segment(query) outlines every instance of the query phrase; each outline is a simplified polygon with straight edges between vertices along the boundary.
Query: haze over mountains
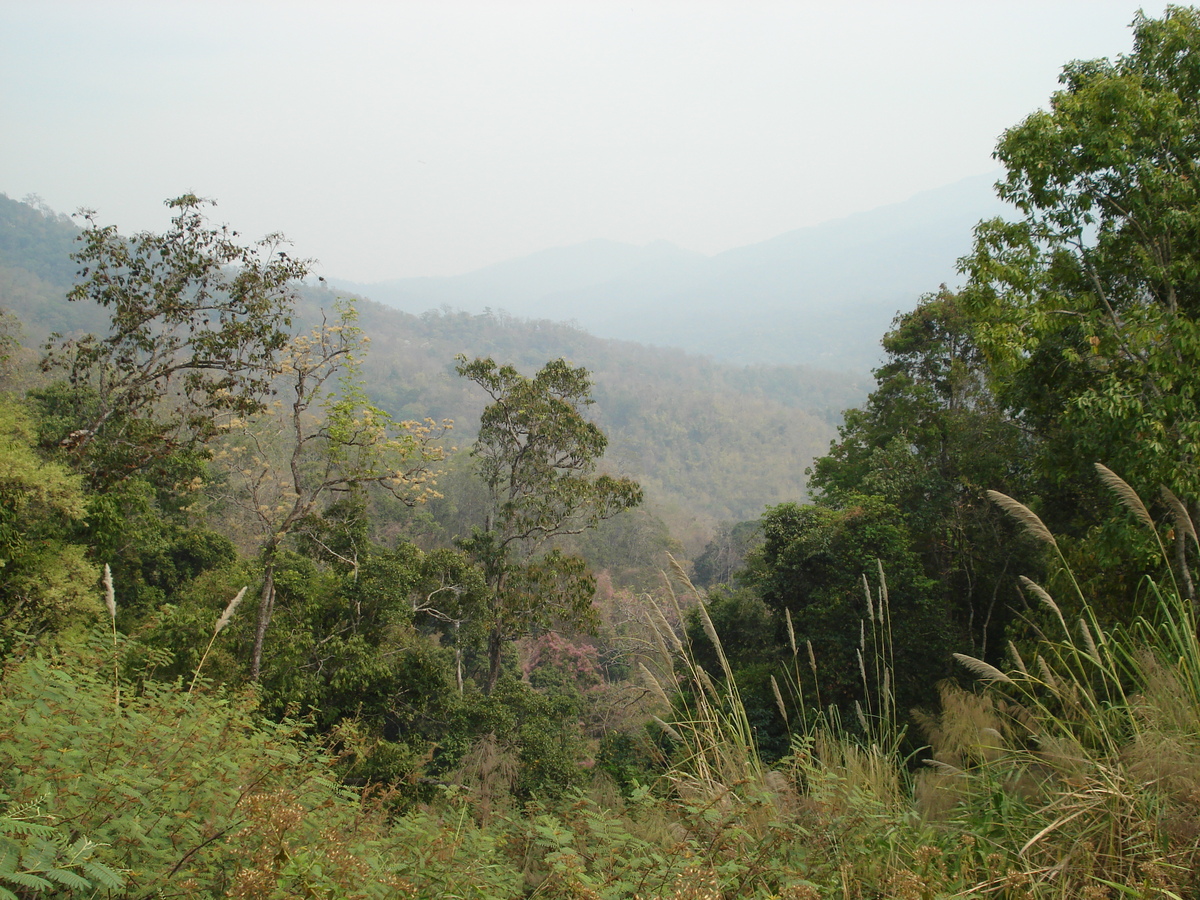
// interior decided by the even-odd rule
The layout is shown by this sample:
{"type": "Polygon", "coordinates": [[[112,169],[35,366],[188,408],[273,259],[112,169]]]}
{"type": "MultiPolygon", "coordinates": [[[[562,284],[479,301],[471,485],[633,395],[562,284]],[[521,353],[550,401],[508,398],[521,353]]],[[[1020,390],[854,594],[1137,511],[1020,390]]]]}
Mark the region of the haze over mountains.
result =
{"type": "MultiPolygon", "coordinates": [[[[805,496],[805,468],[828,447],[842,410],[861,402],[869,388],[869,369],[880,360],[880,340],[897,311],[913,309],[919,296],[955,279],[955,260],[969,250],[973,225],[1002,211],[986,175],[896,204],[709,257],[660,242],[641,247],[601,240],[543,251],[453,278],[406,279],[372,285],[329,282],[375,301],[360,304],[363,326],[374,341],[365,367],[372,398],[400,418],[453,418],[458,443],[468,443],[482,403],[453,371],[455,354],[490,355],[530,372],[557,355],[588,368],[596,379],[594,416],[611,438],[608,462],[646,485],[651,504],[685,543],[702,546],[713,523],[756,518],[765,506],[805,496]]],[[[79,228],[69,218],[0,196],[0,306],[20,318],[28,347],[38,347],[50,332],[104,331],[107,319],[102,308],[64,301],[76,268],[69,258],[79,228]]],[[[313,286],[304,290],[303,316],[333,302],[335,293],[313,286]]]]}
{"type": "Polygon", "coordinates": [[[414,314],[444,307],[478,313],[492,308],[523,318],[570,321],[596,336],[681,348],[738,364],[801,364],[863,372],[879,362],[879,340],[897,311],[911,309],[920,295],[956,281],[956,260],[969,251],[973,226],[980,220],[1002,214],[1005,209],[992,190],[997,176],[989,173],[917,195],[907,201],[787,233],[766,241],[706,257],[661,240],[641,247],[602,239],[546,250],[454,277],[408,278],[365,285],[331,278],[332,284],[414,314]]]}
{"type": "MultiPolygon", "coordinates": [[[[678,350],[596,337],[566,324],[503,315],[437,310],[415,315],[365,299],[358,304],[361,325],[372,341],[362,370],[372,401],[400,419],[454,419],[453,445],[468,447],[487,397],[454,371],[456,356],[491,356],[530,374],[559,356],[592,372],[596,404],[588,412],[610,438],[605,466],[639,480],[647,491],[646,522],[663,521],[690,552],[700,552],[718,522],[757,518],[766,505],[804,497],[806,467],[829,446],[842,410],[859,403],[866,394],[868,377],[804,366],[737,366],[678,350]]],[[[78,267],[70,258],[80,231],[76,222],[42,205],[17,202],[0,193],[0,338],[6,329],[25,343],[24,357],[33,373],[40,349],[52,331],[71,335],[108,332],[108,312],[95,303],[66,301],[78,267]]],[[[339,291],[311,283],[301,287],[295,326],[302,332],[318,322],[338,299],[339,291]]]]}

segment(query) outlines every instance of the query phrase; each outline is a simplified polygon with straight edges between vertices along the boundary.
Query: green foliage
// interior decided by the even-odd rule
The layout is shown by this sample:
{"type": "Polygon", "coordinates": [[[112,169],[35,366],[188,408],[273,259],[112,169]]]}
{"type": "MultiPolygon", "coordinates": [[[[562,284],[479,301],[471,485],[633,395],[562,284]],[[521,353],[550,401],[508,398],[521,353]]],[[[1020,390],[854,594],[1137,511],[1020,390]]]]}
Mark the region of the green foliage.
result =
{"type": "MultiPolygon", "coordinates": [[[[259,535],[264,561],[264,576],[257,614],[250,668],[252,681],[260,676],[267,631],[274,613],[276,561],[286,541],[320,515],[339,493],[355,494],[373,488],[406,505],[416,505],[435,495],[430,465],[442,459],[442,450],[431,442],[450,425],[435,427],[433,423],[399,422],[367,401],[360,382],[359,365],[364,341],[352,303],[339,303],[335,322],[324,321],[309,334],[293,336],[282,350],[281,383],[294,398],[290,405],[277,404],[259,416],[232,421],[215,461],[224,475],[229,504],[242,511],[259,535]]],[[[322,551],[354,567],[355,557],[343,557],[326,544],[322,551]]],[[[344,524],[354,527],[354,514],[344,524]]]]}
{"type": "Polygon", "coordinates": [[[679,541],[673,537],[667,524],[649,508],[638,506],[603,522],[596,527],[561,541],[565,549],[584,558],[593,570],[606,572],[615,586],[641,592],[657,589],[662,579],[659,573],[669,566],[669,555],[682,553],[679,541]]]}
{"type": "Polygon", "coordinates": [[[91,590],[99,576],[97,568],[86,559],[86,548],[74,540],[76,528],[84,515],[86,501],[79,477],[58,464],[41,460],[35,451],[34,431],[26,413],[15,403],[0,398],[0,623],[0,649],[4,650],[17,633],[35,634],[62,628],[97,608],[91,590]]]}
{"type": "MultiPolygon", "coordinates": [[[[610,439],[609,459],[645,487],[654,512],[686,546],[702,546],[714,521],[755,518],[766,505],[804,495],[806,466],[827,446],[842,410],[864,397],[863,375],[822,371],[805,365],[733,367],[677,350],[599,339],[562,323],[518,320],[500,313],[477,315],[446,310],[414,316],[365,300],[359,303],[364,329],[371,335],[373,351],[363,364],[369,399],[399,420],[454,419],[467,432],[461,440],[468,444],[484,402],[461,388],[453,374],[453,354],[463,351],[512,361],[523,371],[533,371],[546,360],[563,356],[586,366],[596,379],[594,419],[610,439]]],[[[0,230],[10,221],[17,244],[7,261],[0,257],[0,297],[23,321],[29,346],[40,346],[50,332],[106,334],[108,322],[101,305],[62,302],[77,267],[68,258],[79,228],[32,205],[0,200],[0,230]],[[42,258],[53,261],[54,272],[38,276],[42,258]]],[[[322,285],[297,285],[296,323],[307,329],[321,322],[321,309],[331,310],[336,294],[322,285]]],[[[468,532],[469,526],[447,528],[449,536],[468,532]]],[[[59,438],[77,429],[70,425],[59,438]]]]}
{"type": "MultiPolygon", "coordinates": [[[[1147,584],[1156,603],[1127,627],[1106,628],[1066,566],[1066,559],[1052,542],[1067,582],[1074,585],[1078,618],[1068,620],[1052,594],[1026,579],[1026,590],[1053,615],[1054,627],[1035,647],[1028,664],[1014,648],[1006,672],[959,653],[956,658],[988,688],[981,697],[943,686],[942,715],[926,723],[941,776],[924,787],[944,816],[984,839],[978,855],[993,847],[1006,868],[1032,875],[1053,866],[1062,871],[1062,896],[1084,896],[1099,886],[1130,885],[1138,896],[1185,896],[1195,890],[1200,844],[1176,831],[1178,821],[1197,815],[1196,769],[1177,767],[1181,759],[1194,758],[1200,726],[1200,651],[1194,607],[1176,591],[1147,584]]],[[[1128,485],[1111,475],[1103,479],[1152,531],[1156,530],[1142,502],[1128,485]]],[[[1007,500],[1004,507],[1032,531],[1041,524],[1026,508],[1007,500]]],[[[1173,522],[1194,537],[1195,529],[1187,518],[1173,522]]]]}
{"type": "Polygon", "coordinates": [[[472,455],[479,461],[479,470],[490,496],[485,526],[460,541],[460,546],[479,561],[490,591],[487,615],[489,668],[485,688],[490,692],[498,682],[503,643],[555,618],[575,625],[588,620],[595,583],[582,560],[542,548],[557,537],[582,532],[641,502],[642,489],[630,479],[593,474],[608,442],[598,427],[584,418],[580,409],[590,404],[591,381],[585,368],[572,368],[563,358],[548,363],[532,378],[523,377],[513,366],[498,366],[492,359],[459,360],[457,371],[483,388],[493,401],[484,411],[472,455]]]}
{"type": "Polygon", "coordinates": [[[109,564],[121,589],[121,623],[130,631],[160,607],[175,600],[192,581],[206,572],[232,566],[237,553],[230,539],[206,526],[185,524],[184,517],[172,514],[158,503],[152,486],[140,478],[131,478],[103,493],[93,493],[88,497],[87,524],[84,534],[94,558],[109,564]]]}
{"type": "Polygon", "coordinates": [[[591,404],[591,382],[585,369],[571,367],[563,358],[549,362],[530,380],[510,366],[499,366],[491,359],[468,360],[460,356],[459,374],[479,384],[494,401],[484,411],[473,453],[493,500],[495,520],[502,544],[531,541],[535,546],[556,535],[580,531],[640,502],[642,493],[633,482],[604,475],[589,479],[608,443],[598,426],[584,419],[580,408],[591,404]]]}
{"type": "Polygon", "coordinates": [[[353,836],[360,814],[353,799],[332,782],[326,760],[299,740],[295,726],[267,724],[254,715],[254,698],[187,692],[176,686],[147,681],[139,693],[123,690],[121,706],[114,706],[112,681],[102,675],[105,657],[112,653],[111,638],[101,637],[77,654],[22,659],[8,663],[0,687],[0,784],[16,806],[38,801],[90,841],[86,854],[69,846],[49,861],[70,874],[70,852],[80,852],[81,877],[112,891],[113,897],[186,896],[268,896],[247,890],[248,883],[297,892],[331,890],[341,896],[386,896],[388,879],[351,864],[369,848],[353,836]],[[125,871],[124,888],[102,879],[103,872],[125,871]]]}
{"type": "Polygon", "coordinates": [[[635,733],[613,731],[604,735],[599,744],[596,761],[598,769],[611,778],[621,791],[623,797],[628,797],[642,785],[652,783],[661,773],[662,753],[652,742],[645,730],[635,733]]]}
{"type": "Polygon", "coordinates": [[[804,495],[806,466],[827,447],[843,409],[862,401],[863,376],[820,371],[804,365],[734,367],[672,349],[601,340],[562,323],[517,320],[502,314],[476,315],[446,310],[413,316],[363,301],[363,324],[372,336],[372,357],[366,364],[373,399],[403,417],[453,418],[471,439],[470,423],[477,421],[485,403],[456,384],[446,360],[467,347],[470,354],[511,361],[521,372],[534,372],[548,359],[564,357],[587,368],[595,381],[591,416],[609,439],[608,460],[642,484],[653,512],[669,524],[674,537],[688,543],[696,537],[702,547],[712,522],[758,517],[765,505],[804,495]]]}
{"type": "Polygon", "coordinates": [[[38,806],[27,804],[19,809],[9,809],[0,816],[0,899],[17,900],[19,896],[34,896],[52,891],[100,890],[117,891],[124,885],[121,873],[94,859],[97,845],[83,836],[72,841],[69,835],[54,826],[54,818],[43,813],[38,806]]]}
{"type": "MultiPolygon", "coordinates": [[[[759,596],[747,590],[729,592],[718,590],[708,594],[705,603],[705,613],[720,637],[724,654],[735,670],[752,663],[778,661],[772,659],[779,651],[777,639],[781,633],[772,611],[759,596]]],[[[691,646],[694,661],[712,674],[720,674],[721,666],[717,649],[707,635],[703,616],[697,606],[688,613],[686,633],[691,646]]]]}
{"type": "Polygon", "coordinates": [[[708,636],[704,618],[698,606],[688,613],[686,635],[693,662],[716,679],[723,677],[721,658],[723,654],[736,682],[741,701],[760,752],[767,762],[774,763],[787,754],[790,744],[790,728],[779,708],[775,693],[779,689],[778,680],[773,687],[771,678],[781,674],[786,650],[780,643],[782,631],[772,610],[751,591],[744,589],[733,592],[715,591],[707,597],[704,608],[712,627],[720,637],[720,652],[708,636]]]}
{"type": "Polygon", "coordinates": [[[279,250],[283,237],[273,234],[247,247],[237,242],[237,232],[210,226],[202,211],[206,201],[189,194],[166,202],[175,213],[169,231],[122,238],[113,226],[100,226],[90,211],[74,258],[80,280],[68,295],[73,301],[90,300],[107,309],[110,317],[109,334],[64,340],[54,336],[42,368],[66,373],[72,430],[59,443],[93,485],[112,485],[177,448],[211,440],[219,431],[217,417],[223,413],[248,414],[261,409],[276,370],[276,357],[285,345],[294,300],[291,283],[307,275],[307,264],[279,250]],[[118,453],[122,465],[113,469],[112,454],[118,453]]]}
{"type": "MultiPolygon", "coordinates": [[[[133,623],[132,632],[137,636],[125,655],[125,671],[130,678],[143,679],[150,678],[165,682],[188,684],[195,680],[204,685],[237,685],[243,683],[245,670],[243,649],[246,613],[242,603],[222,626],[219,634],[213,633],[231,600],[261,577],[258,568],[252,561],[238,559],[232,563],[207,569],[177,588],[165,602],[146,612],[133,623]]],[[[127,622],[125,590],[119,578],[115,578],[119,622],[127,622]]]]}
{"type": "Polygon", "coordinates": [[[71,449],[81,437],[79,424],[101,413],[100,394],[92,387],[59,381],[33,389],[29,393],[38,423],[39,443],[43,453],[59,459],[84,476],[89,490],[104,492],[121,489],[125,481],[136,479],[150,487],[164,508],[181,505],[189,490],[203,478],[205,449],[196,444],[189,445],[164,437],[161,424],[152,417],[114,413],[114,417],[126,418],[119,426],[121,434],[119,439],[94,441],[87,437],[87,448],[76,455],[71,449]]]}
{"type": "Polygon", "coordinates": [[[560,798],[583,783],[584,775],[578,762],[583,755],[578,724],[581,707],[575,699],[565,694],[543,694],[529,689],[520,683],[506,679],[499,684],[490,699],[489,723],[500,727],[486,729],[477,725],[477,733],[496,733],[498,738],[511,740],[520,764],[513,790],[514,796],[520,799],[539,797],[551,800],[560,798]],[[504,713],[495,716],[501,705],[504,713]]]}
{"type": "MultiPolygon", "coordinates": [[[[1133,51],[1118,58],[1071,62],[1047,108],[1004,133],[995,153],[1008,171],[998,190],[1020,213],[1017,222],[989,221],[978,226],[974,253],[963,261],[969,280],[962,299],[989,360],[999,398],[1036,437],[1034,463],[1043,510],[1056,529],[1078,538],[1105,516],[1089,467],[1098,459],[1139,484],[1171,484],[1190,496],[1200,487],[1194,463],[1200,446],[1195,372],[1200,361],[1200,254],[1200,189],[1194,176],[1200,142],[1200,120],[1195,103],[1200,63],[1200,10],[1172,5],[1159,20],[1139,14],[1135,21],[1133,51]]],[[[1137,540],[1121,523],[1097,546],[1099,571],[1125,567],[1124,548],[1137,540]]],[[[1129,604],[1136,576],[1121,587],[1095,579],[1096,601],[1114,610],[1129,604]]]]}
{"type": "Polygon", "coordinates": [[[848,411],[829,454],[813,462],[811,487],[820,492],[819,503],[837,506],[852,495],[875,495],[894,507],[907,528],[926,575],[937,582],[936,591],[967,643],[981,655],[997,654],[1012,618],[1012,608],[1005,600],[1014,570],[1036,571],[1028,546],[1012,539],[1013,531],[985,496],[986,489],[1014,492],[1033,477],[1025,463],[1031,450],[1019,422],[1003,412],[987,382],[988,370],[960,298],[945,290],[923,298],[913,311],[899,315],[882,341],[888,358],[876,372],[877,386],[862,409],[848,411]]]}
{"type": "MultiPolygon", "coordinates": [[[[906,710],[929,699],[932,687],[946,672],[951,638],[945,627],[947,611],[938,598],[934,583],[925,575],[899,512],[878,497],[848,497],[839,508],[785,504],[770,510],[763,520],[764,543],[752,562],[750,583],[777,616],[790,615],[796,644],[810,642],[820,671],[819,686],[824,702],[835,704],[853,721],[855,701],[865,704],[866,667],[876,648],[866,642],[889,623],[894,635],[890,660],[895,680],[891,686],[899,710],[906,710]],[[868,577],[880,571],[886,574],[885,604],[869,595],[868,577]]],[[[816,696],[816,684],[804,691],[809,698],[816,696]]]]}
{"type": "MultiPolygon", "coordinates": [[[[0,403],[0,650],[0,897],[105,893],[112,897],[770,898],[1195,896],[1199,866],[1200,650],[1192,563],[1200,553],[1193,521],[1197,340],[1196,96],[1200,89],[1200,12],[1171,7],[1161,21],[1138,17],[1132,55],[1069,66],[1051,108],[1005,134],[998,154],[1010,171],[1001,189],[1024,219],[981,225],[964,295],[941,291],[894,321],[874,392],[812,471],[817,503],[773,505],[761,521],[721,527],[693,567],[711,595],[690,594],[640,622],[646,603],[626,592],[674,543],[659,513],[609,520],[642,500],[634,481],[596,473],[610,433],[626,437],[662,486],[721,475],[746,504],[782,464],[747,466],[725,443],[741,430],[763,445],[803,444],[785,408],[803,403],[792,370],[727,373],[685,358],[668,379],[632,365],[593,399],[590,373],[557,358],[530,377],[490,359],[459,359],[457,372],[484,389],[473,486],[460,457],[431,516],[387,509],[370,483],[405,501],[432,496],[430,426],[396,420],[373,402],[369,384],[414,419],[442,404],[473,404],[442,360],[414,362],[461,325],[492,349],[511,347],[519,324],[498,317],[426,316],[408,344],[384,334],[386,378],[360,370],[361,337],[353,309],[283,344],[295,264],[205,225],[194,197],[181,198],[172,235],[123,239],[91,222],[77,258],[87,279],[77,290],[113,313],[113,332],[55,350],[70,379],[31,397],[42,442],[18,403],[0,403]],[[1100,454],[1145,483],[1182,480],[1184,502],[1169,493],[1149,508],[1108,469],[1100,476],[1128,508],[1125,522],[1087,539],[1102,494],[1081,468],[1100,454]],[[111,633],[35,644],[18,636],[67,628],[95,602],[93,559],[110,564],[118,579],[111,633]],[[919,716],[933,755],[928,771],[912,772],[902,717],[938,690],[939,709],[919,716]],[[1003,601],[1021,573],[1026,631],[1001,664],[997,650],[1016,622],[1003,601]],[[1035,507],[1072,533],[1059,541],[1032,510],[993,492],[1016,526],[983,499],[994,489],[1039,495],[1035,507]],[[987,684],[972,693],[941,679],[960,634],[965,670],[987,684]],[[229,598],[261,580],[259,616],[237,615],[229,598]],[[296,404],[268,415],[263,406],[270,377],[296,404]],[[591,642],[567,629],[603,616],[608,634],[591,642]],[[208,440],[220,429],[229,441],[206,468],[208,440]],[[234,542],[264,551],[257,562],[238,558],[234,542]],[[1173,527],[1160,535],[1153,517],[1166,508],[1173,527]],[[612,681],[637,668],[642,686],[612,681]],[[609,569],[594,578],[581,556],[609,569]]],[[[689,547],[707,540],[683,512],[689,547]]],[[[554,328],[554,339],[588,347],[577,333],[554,328]]],[[[13,236],[0,232],[1,267],[13,236]]]]}
{"type": "Polygon", "coordinates": [[[5,386],[15,367],[16,358],[20,352],[21,344],[20,339],[22,328],[19,318],[3,307],[0,307],[0,389],[5,386]]]}

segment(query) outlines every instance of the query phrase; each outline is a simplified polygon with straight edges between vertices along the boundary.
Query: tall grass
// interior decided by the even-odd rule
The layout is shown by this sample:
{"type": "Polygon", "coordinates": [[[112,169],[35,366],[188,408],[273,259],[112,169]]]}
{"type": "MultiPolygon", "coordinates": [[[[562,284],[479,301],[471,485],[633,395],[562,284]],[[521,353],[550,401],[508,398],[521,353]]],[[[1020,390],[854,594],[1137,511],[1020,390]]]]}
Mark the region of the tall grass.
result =
{"type": "MultiPolygon", "coordinates": [[[[943,691],[943,712],[930,730],[940,771],[925,777],[954,799],[948,808],[943,795],[940,825],[973,835],[982,860],[1000,864],[1001,873],[977,883],[976,890],[1001,893],[1020,879],[1030,895],[1052,897],[1120,896],[1196,896],[1200,841],[1200,655],[1194,610],[1172,583],[1167,589],[1148,581],[1153,611],[1127,625],[1104,628],[1051,536],[1032,511],[1008,497],[996,496],[997,502],[1051,548],[1075,593],[1071,605],[1082,612],[1069,622],[1055,598],[1038,584],[1023,578],[1024,591],[1053,614],[1059,630],[1040,641],[1028,661],[1012,646],[1011,670],[1001,671],[969,657],[957,656],[988,688],[974,703],[949,688],[943,691]],[[974,729],[954,722],[956,708],[975,720],[974,729]]],[[[1166,564],[1167,552],[1147,509],[1136,493],[1115,474],[1099,466],[1101,478],[1146,527],[1153,529],[1166,564]]]]}
{"type": "MultiPolygon", "coordinates": [[[[1197,898],[1200,894],[1200,654],[1195,608],[1171,579],[1147,586],[1153,609],[1121,627],[1104,627],[1041,520],[1016,499],[995,498],[1055,555],[1072,595],[1064,600],[1027,578],[1022,589],[1054,623],[1039,641],[1000,665],[958,654],[973,689],[945,682],[939,711],[916,716],[929,744],[925,766],[900,751],[906,713],[894,707],[890,607],[882,571],[865,578],[859,644],[862,698],[847,722],[821,705],[819,660],[787,620],[790,655],[773,681],[775,697],[792,731],[792,753],[774,767],[765,764],[732,667],[702,598],[678,568],[669,609],[652,611],[660,660],[647,659],[642,675],[661,702],[660,727],[675,745],[657,784],[637,786],[627,798],[600,792],[491,808],[488,795],[450,786],[441,800],[396,817],[370,795],[355,798],[333,782],[329,760],[291,728],[262,722],[248,697],[193,690],[202,661],[188,686],[149,684],[113,703],[114,687],[102,676],[108,636],[69,655],[9,661],[0,688],[0,896],[67,895],[57,888],[79,878],[115,897],[311,896],[721,900],[835,900],[969,898],[1197,898]],[[714,671],[704,671],[686,637],[671,626],[692,603],[715,652],[714,671]],[[75,832],[87,835],[86,856],[76,856],[75,832]],[[40,815],[43,802],[58,824],[40,815]]],[[[1157,529],[1146,505],[1107,469],[1100,475],[1142,524],[1157,529]]],[[[511,781],[512,765],[481,748],[467,763],[511,781]]],[[[1175,533],[1200,546],[1183,503],[1168,503],[1175,533]]],[[[209,646],[237,607],[235,597],[215,627],[209,646]]]]}
{"type": "MultiPolygon", "coordinates": [[[[864,579],[866,612],[860,633],[859,664],[865,699],[854,711],[859,729],[846,728],[833,710],[805,709],[803,667],[818,668],[787,622],[792,659],[773,686],[777,701],[793,732],[793,753],[773,772],[763,765],[728,661],[698,593],[698,613],[722,671],[706,674],[685,645],[672,648],[674,681],[665,692],[688,698],[665,725],[681,745],[667,778],[687,804],[680,815],[707,821],[710,846],[720,847],[736,829],[742,852],[759,852],[790,873],[782,882],[823,897],[1200,897],[1200,655],[1196,611],[1171,579],[1164,585],[1147,582],[1151,610],[1126,625],[1105,627],[1082,592],[1052,533],[1026,505],[997,494],[992,498],[1048,548],[1073,596],[1063,604],[1038,583],[1022,578],[1025,595],[1048,611],[1057,626],[1022,657],[1013,644],[1004,668],[961,654],[954,655],[978,684],[976,691],[944,683],[939,713],[915,715],[929,742],[927,765],[914,772],[899,750],[905,716],[894,708],[890,616],[883,572],[874,591],[864,579]]],[[[1158,541],[1165,565],[1171,559],[1145,504],[1120,477],[1101,467],[1100,477],[1158,541]]],[[[1200,541],[1182,503],[1168,503],[1175,529],[1200,553],[1200,541]]],[[[667,653],[674,636],[665,634],[658,644],[667,653]]]]}
{"type": "MultiPolygon", "coordinates": [[[[800,644],[787,619],[791,660],[772,685],[781,714],[792,726],[792,753],[775,769],[765,766],[733,671],[703,598],[677,564],[673,575],[688,593],[722,671],[708,674],[696,661],[695,648],[670,630],[662,613],[654,615],[668,685],[645,669],[655,693],[674,696],[673,717],[660,723],[679,746],[664,776],[680,802],[674,814],[701,852],[698,857],[717,877],[713,897],[756,896],[811,898],[871,896],[890,884],[900,846],[911,843],[912,803],[899,747],[903,734],[894,700],[889,602],[882,574],[874,592],[864,577],[864,607],[858,653],[864,700],[855,705],[856,732],[844,725],[836,708],[820,709],[819,668],[810,643],[800,644]],[[806,703],[805,683],[814,684],[812,707],[806,703]]],[[[668,593],[680,620],[679,601],[673,590],[668,593]]]]}
{"type": "MultiPolygon", "coordinates": [[[[677,706],[673,721],[661,723],[668,734],[682,746],[683,752],[669,771],[670,781],[687,798],[728,806],[735,798],[758,792],[764,784],[765,771],[737,683],[716,629],[698,592],[680,566],[672,559],[674,574],[692,595],[706,635],[714,647],[721,672],[708,674],[695,660],[695,655],[686,634],[682,640],[670,628],[660,609],[651,620],[660,650],[666,657],[661,668],[671,680],[667,691],[657,676],[646,670],[653,691],[665,697],[674,696],[677,706]]],[[[677,620],[684,619],[677,595],[667,579],[668,597],[674,606],[677,620]]]]}

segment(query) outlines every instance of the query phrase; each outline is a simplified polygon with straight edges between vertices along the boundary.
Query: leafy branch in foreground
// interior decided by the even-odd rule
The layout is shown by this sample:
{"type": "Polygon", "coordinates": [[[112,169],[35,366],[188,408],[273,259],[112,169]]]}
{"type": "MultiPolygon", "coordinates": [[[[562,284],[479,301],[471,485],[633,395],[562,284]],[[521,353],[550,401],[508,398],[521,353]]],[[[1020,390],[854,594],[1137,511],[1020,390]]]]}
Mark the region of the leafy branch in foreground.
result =
{"type": "Polygon", "coordinates": [[[34,801],[15,807],[11,806],[0,815],[0,900],[13,900],[59,890],[117,890],[123,886],[123,875],[94,857],[98,845],[82,835],[73,841],[68,835],[54,826],[54,819],[41,811],[40,804],[34,801]]]}

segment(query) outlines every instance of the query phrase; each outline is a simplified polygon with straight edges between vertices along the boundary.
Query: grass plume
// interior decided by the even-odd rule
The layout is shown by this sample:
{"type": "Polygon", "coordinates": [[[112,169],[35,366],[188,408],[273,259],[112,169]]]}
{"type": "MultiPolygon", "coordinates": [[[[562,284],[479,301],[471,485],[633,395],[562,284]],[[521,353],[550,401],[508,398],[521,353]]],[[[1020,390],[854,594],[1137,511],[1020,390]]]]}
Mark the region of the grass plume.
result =
{"type": "Polygon", "coordinates": [[[1027,533],[1039,540],[1058,548],[1057,542],[1053,535],[1038,516],[1022,503],[998,491],[988,490],[987,495],[992,501],[1011,517],[1021,524],[1027,533]]]}
{"type": "Polygon", "coordinates": [[[228,625],[247,592],[248,586],[244,586],[232,599],[218,618],[216,622],[208,643],[198,663],[188,690],[189,695],[194,690],[203,667],[218,635],[228,625]]]}
{"type": "Polygon", "coordinates": [[[986,662],[962,653],[954,653],[952,657],[977,677],[984,680],[1012,684],[1013,680],[1005,673],[986,662]]]}
{"type": "Polygon", "coordinates": [[[1132,511],[1143,524],[1151,530],[1155,531],[1155,524],[1143,502],[1140,497],[1129,484],[1101,463],[1096,462],[1095,468],[1101,480],[1108,488],[1114,492],[1124,505],[1132,511]]]}

